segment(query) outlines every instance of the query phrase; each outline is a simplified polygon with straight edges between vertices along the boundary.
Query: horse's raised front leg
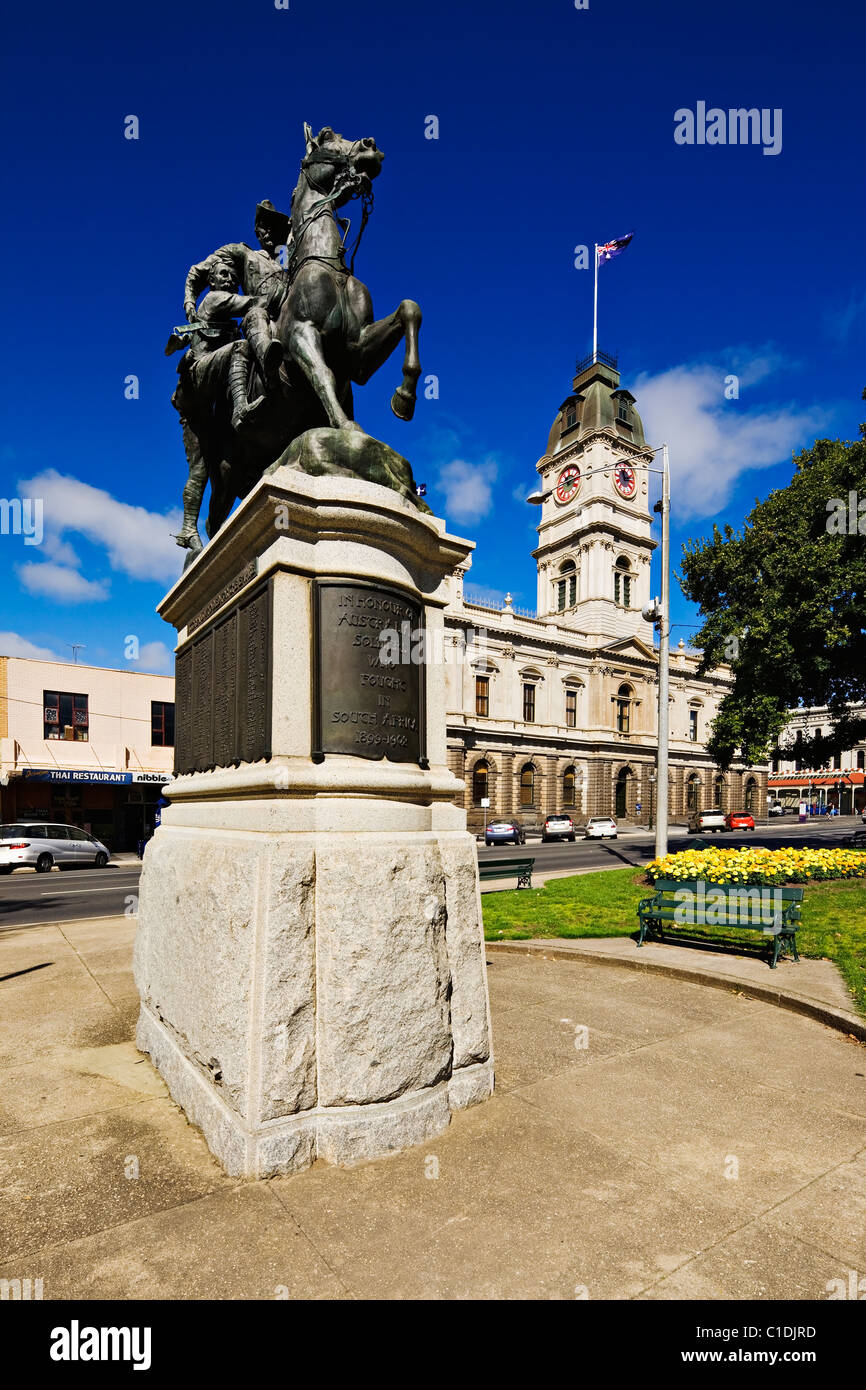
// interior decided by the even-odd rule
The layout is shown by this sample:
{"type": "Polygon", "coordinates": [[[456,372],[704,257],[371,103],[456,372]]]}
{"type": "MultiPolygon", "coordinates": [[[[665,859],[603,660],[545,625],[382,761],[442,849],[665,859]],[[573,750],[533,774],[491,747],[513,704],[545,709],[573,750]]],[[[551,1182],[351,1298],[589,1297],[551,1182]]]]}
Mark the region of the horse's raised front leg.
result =
{"type": "Polygon", "coordinates": [[[325,361],[320,334],[311,321],[299,321],[292,324],[288,340],[288,348],[292,358],[303,371],[325,410],[332,427],[340,429],[358,428],[346,413],[339,401],[334,375],[325,361]]]}
{"type": "Polygon", "coordinates": [[[421,371],[418,349],[418,338],[422,315],[419,305],[412,300],[404,300],[392,314],[380,320],[369,323],[361,330],[353,363],[352,379],[362,385],[388,358],[401,338],[406,339],[403,366],[403,379],[391,398],[391,408],[398,418],[408,421],[413,418],[416,399],[416,387],[421,371]]]}

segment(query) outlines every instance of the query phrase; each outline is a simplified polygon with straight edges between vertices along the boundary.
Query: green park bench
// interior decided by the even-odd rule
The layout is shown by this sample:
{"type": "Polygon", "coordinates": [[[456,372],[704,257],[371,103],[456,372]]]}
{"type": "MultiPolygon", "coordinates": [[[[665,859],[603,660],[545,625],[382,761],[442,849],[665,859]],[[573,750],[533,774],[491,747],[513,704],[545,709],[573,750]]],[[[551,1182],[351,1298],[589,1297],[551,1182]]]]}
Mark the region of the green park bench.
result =
{"type": "Polygon", "coordinates": [[[484,862],[479,865],[479,876],[480,880],[507,878],[517,875],[517,888],[532,886],[531,881],[532,869],[535,861],[534,857],[500,859],[484,862]]]}
{"type": "Polygon", "coordinates": [[[781,952],[791,949],[794,961],[799,961],[796,945],[796,931],[801,922],[801,906],[805,889],[791,886],[769,887],[757,884],[715,884],[702,880],[658,879],[655,884],[654,896],[641,900],[638,907],[640,930],[638,947],[651,935],[663,939],[664,934],[671,933],[692,944],[681,932],[696,926],[718,926],[726,929],[760,931],[772,937],[773,944],[770,968],[775,968],[781,952]]]}

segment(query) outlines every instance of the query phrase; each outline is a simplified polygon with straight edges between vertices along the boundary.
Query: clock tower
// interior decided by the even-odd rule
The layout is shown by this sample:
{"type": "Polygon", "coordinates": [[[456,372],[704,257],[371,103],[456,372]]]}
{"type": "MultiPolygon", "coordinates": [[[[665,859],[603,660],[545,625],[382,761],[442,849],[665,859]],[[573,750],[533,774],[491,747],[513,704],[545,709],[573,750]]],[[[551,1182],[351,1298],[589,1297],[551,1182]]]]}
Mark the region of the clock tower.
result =
{"type": "Polygon", "coordinates": [[[641,607],[650,600],[650,559],[656,543],[652,538],[647,468],[653,464],[633,395],[621,386],[616,358],[600,352],[577,364],[572,393],[561,405],[549,435],[546,453],[537,463],[542,492],[547,494],[542,506],[538,547],[533,553],[538,568],[538,617],[607,642],[636,635],[646,644],[652,631],[641,616],[641,607]]]}

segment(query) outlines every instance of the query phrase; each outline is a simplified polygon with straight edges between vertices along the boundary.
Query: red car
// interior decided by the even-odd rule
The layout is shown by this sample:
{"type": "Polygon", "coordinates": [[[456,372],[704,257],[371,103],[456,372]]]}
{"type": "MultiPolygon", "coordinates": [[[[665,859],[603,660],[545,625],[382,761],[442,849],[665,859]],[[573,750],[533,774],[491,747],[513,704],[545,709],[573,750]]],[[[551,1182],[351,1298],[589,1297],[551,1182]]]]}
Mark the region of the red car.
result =
{"type": "Polygon", "coordinates": [[[741,830],[755,830],[755,823],[754,818],[750,813],[742,812],[731,812],[726,815],[725,820],[726,827],[728,831],[741,830]]]}

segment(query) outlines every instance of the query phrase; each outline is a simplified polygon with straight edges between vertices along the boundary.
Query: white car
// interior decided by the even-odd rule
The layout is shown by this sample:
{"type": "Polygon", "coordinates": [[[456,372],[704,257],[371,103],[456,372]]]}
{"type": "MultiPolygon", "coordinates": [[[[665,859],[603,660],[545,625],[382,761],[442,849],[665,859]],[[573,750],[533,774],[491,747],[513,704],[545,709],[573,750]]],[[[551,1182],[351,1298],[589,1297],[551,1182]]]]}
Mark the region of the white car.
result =
{"type": "Polygon", "coordinates": [[[617,838],[617,823],[612,817],[607,816],[603,817],[593,817],[588,819],[585,830],[585,838],[617,838]]]}
{"type": "Polygon", "coordinates": [[[723,833],[728,829],[724,812],[718,809],[706,811],[700,811],[691,817],[688,826],[689,832],[693,834],[705,832],[710,833],[723,833]]]}
{"type": "Polygon", "coordinates": [[[110,853],[105,845],[86,832],[73,826],[58,824],[17,822],[0,825],[0,875],[10,875],[16,867],[33,867],[39,873],[49,872],[56,863],[60,869],[85,866],[103,868],[109,863],[110,853]]]}

